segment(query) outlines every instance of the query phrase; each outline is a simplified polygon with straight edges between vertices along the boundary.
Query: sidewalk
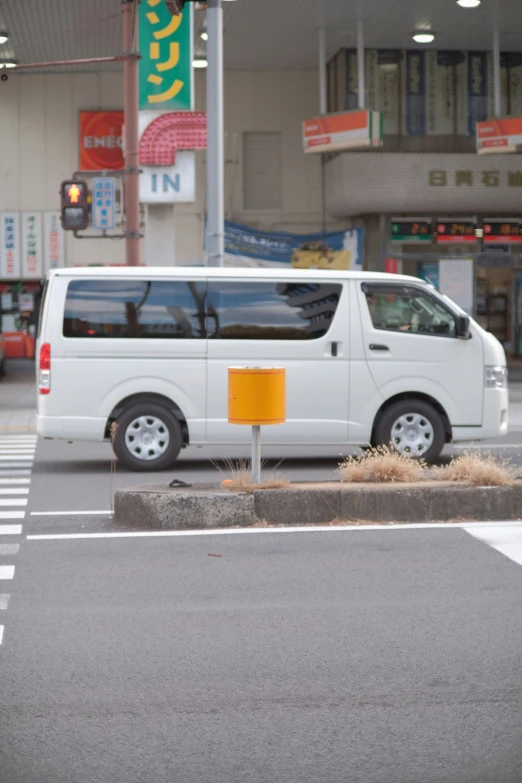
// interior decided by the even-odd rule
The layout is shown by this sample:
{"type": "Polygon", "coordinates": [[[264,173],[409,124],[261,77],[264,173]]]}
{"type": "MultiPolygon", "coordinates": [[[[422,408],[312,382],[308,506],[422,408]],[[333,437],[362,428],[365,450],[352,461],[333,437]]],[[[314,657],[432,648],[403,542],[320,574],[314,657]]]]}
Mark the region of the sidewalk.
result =
{"type": "Polygon", "coordinates": [[[17,360],[13,359],[6,362],[6,376],[0,380],[0,435],[22,435],[36,432],[35,423],[36,410],[35,365],[33,360],[17,360]]]}

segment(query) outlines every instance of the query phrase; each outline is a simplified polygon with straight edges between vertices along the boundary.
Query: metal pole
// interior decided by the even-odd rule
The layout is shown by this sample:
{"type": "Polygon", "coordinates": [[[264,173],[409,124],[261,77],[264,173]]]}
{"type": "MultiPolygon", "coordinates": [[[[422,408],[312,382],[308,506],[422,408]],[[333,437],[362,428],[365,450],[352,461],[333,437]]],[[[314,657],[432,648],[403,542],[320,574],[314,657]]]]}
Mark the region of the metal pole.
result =
{"type": "Polygon", "coordinates": [[[126,56],[124,62],[124,155],[125,159],[124,178],[126,212],[125,218],[126,264],[130,266],[138,266],[140,262],[140,222],[139,177],[138,88],[138,62],[139,56],[136,45],[137,31],[137,0],[122,0],[124,47],[124,52],[126,56]]]}
{"type": "Polygon", "coordinates": [[[493,32],[493,86],[494,108],[494,116],[499,117],[501,114],[501,90],[500,67],[500,50],[499,31],[497,25],[493,32]]]}
{"type": "Polygon", "coordinates": [[[325,115],[327,112],[327,73],[326,50],[326,31],[324,27],[320,27],[318,37],[318,56],[319,78],[319,111],[321,115],[325,115]]]}
{"type": "Polygon", "coordinates": [[[251,462],[252,478],[252,484],[259,484],[261,480],[261,427],[257,425],[252,427],[252,458],[251,462]]]}
{"type": "Polygon", "coordinates": [[[365,107],[365,60],[364,37],[364,26],[362,17],[357,18],[357,51],[358,73],[358,107],[361,109],[365,107]]]}
{"type": "Polygon", "coordinates": [[[208,54],[207,81],[207,114],[208,132],[207,155],[207,235],[206,239],[207,261],[208,266],[223,266],[224,256],[224,129],[223,106],[223,19],[222,0],[209,0],[207,10],[207,29],[208,35],[207,50],[208,54]]]}

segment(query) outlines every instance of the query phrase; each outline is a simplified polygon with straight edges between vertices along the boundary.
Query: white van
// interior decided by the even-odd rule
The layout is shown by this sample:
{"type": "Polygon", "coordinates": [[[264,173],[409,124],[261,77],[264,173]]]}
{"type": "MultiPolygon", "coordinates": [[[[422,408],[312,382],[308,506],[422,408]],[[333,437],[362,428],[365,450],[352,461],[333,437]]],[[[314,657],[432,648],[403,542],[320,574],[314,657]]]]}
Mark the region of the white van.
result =
{"type": "Polygon", "coordinates": [[[352,446],[391,444],[402,454],[433,461],[448,442],[491,438],[508,432],[507,364],[502,345],[449,300],[417,278],[378,273],[267,269],[177,268],[92,268],[55,270],[48,275],[37,344],[38,402],[37,430],[45,438],[94,441],[113,439],[115,453],[125,466],[137,470],[161,470],[169,468],[185,445],[238,445],[250,441],[249,428],[227,423],[229,366],[285,366],[287,373],[287,423],[263,429],[263,442],[283,445],[352,446]]]}

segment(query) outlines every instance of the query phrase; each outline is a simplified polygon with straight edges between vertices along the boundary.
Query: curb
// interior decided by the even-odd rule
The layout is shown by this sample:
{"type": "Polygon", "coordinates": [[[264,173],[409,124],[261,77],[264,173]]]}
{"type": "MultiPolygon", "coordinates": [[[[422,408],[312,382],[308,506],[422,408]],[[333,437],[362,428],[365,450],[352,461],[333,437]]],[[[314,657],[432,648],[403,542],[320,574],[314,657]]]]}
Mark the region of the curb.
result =
{"type": "Polygon", "coordinates": [[[522,486],[506,487],[472,487],[465,485],[406,485],[391,487],[387,485],[348,486],[332,483],[332,485],[300,484],[287,489],[267,490],[255,490],[251,493],[230,492],[215,485],[200,485],[196,487],[173,489],[163,485],[151,485],[124,489],[115,494],[114,522],[123,526],[152,529],[208,529],[251,526],[261,521],[268,524],[290,526],[318,525],[334,521],[403,522],[407,523],[463,520],[486,521],[517,520],[522,517],[522,486]]]}

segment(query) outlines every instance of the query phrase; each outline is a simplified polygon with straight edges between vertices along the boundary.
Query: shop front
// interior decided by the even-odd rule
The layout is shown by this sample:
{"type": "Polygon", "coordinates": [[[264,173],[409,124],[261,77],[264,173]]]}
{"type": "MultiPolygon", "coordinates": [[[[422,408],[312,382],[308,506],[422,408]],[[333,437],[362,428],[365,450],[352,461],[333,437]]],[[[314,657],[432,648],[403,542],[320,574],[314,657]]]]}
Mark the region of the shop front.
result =
{"type": "Polygon", "coordinates": [[[58,212],[5,211],[0,213],[0,307],[2,327],[6,348],[6,358],[33,358],[35,338],[43,287],[43,280],[47,271],[64,265],[64,240],[58,212]]]}
{"type": "Polygon", "coordinates": [[[337,218],[358,216],[369,224],[378,225],[381,235],[370,246],[380,248],[380,253],[366,251],[366,267],[410,274],[430,281],[472,315],[501,341],[509,357],[522,357],[522,211],[516,208],[522,201],[522,166],[517,155],[490,155],[487,159],[471,154],[450,154],[357,152],[338,155],[326,165],[326,195],[328,212],[337,218]]]}

